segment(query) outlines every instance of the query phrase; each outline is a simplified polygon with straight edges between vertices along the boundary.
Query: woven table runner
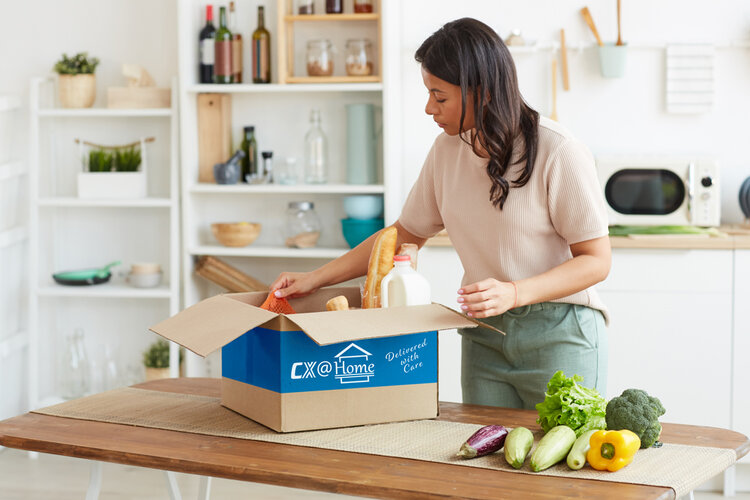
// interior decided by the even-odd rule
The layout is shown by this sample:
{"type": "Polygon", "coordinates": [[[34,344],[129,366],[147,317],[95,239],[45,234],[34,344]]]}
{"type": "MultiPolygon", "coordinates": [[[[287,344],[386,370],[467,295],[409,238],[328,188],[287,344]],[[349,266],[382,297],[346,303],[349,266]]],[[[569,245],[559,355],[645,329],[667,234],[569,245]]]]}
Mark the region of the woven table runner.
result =
{"type": "MultiPolygon", "coordinates": [[[[670,444],[639,451],[630,465],[614,473],[597,471],[587,466],[577,471],[570,470],[564,462],[537,474],[530,470],[528,458],[523,468],[516,470],[507,464],[502,453],[467,460],[455,457],[460,445],[481,425],[433,420],[424,420],[283,434],[275,432],[220,405],[219,398],[131,388],[121,388],[33,411],[40,414],[218,436],[263,441],[376,455],[389,456],[522,473],[671,487],[679,498],[735,463],[737,454],[731,449],[670,444]]],[[[542,436],[540,431],[534,435],[536,444],[542,436]]]]}

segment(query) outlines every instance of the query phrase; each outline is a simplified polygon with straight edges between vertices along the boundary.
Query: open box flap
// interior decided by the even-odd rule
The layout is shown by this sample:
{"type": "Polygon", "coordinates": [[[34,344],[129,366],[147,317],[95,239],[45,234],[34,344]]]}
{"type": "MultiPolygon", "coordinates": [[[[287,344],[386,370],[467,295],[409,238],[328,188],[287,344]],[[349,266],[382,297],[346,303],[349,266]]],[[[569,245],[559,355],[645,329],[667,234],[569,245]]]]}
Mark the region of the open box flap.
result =
{"type": "Polygon", "coordinates": [[[275,318],[277,314],[246,303],[230,294],[213,297],[206,299],[151,327],[150,330],[185,347],[198,355],[203,357],[229,343],[254,327],[259,326],[275,318]]]}
{"type": "Polygon", "coordinates": [[[353,340],[359,340],[430,331],[458,328],[472,328],[482,324],[438,303],[426,305],[327,312],[300,313],[286,316],[292,321],[320,346],[353,340]]]}

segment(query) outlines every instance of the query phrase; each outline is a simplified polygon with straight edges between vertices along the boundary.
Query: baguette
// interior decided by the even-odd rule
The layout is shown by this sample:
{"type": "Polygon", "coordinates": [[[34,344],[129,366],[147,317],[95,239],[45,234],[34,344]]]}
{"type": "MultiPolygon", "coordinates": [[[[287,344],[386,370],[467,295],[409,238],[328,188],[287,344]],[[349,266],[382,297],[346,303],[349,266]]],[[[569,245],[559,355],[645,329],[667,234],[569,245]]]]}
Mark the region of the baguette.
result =
{"type": "Polygon", "coordinates": [[[362,304],[362,308],[375,308],[380,307],[380,285],[382,280],[385,276],[393,267],[393,258],[395,254],[397,238],[397,228],[390,226],[381,231],[376,239],[369,258],[367,276],[363,293],[362,304]]]}
{"type": "Polygon", "coordinates": [[[418,252],[419,248],[416,244],[412,243],[402,243],[399,247],[395,255],[406,255],[410,257],[411,266],[416,272],[417,268],[417,264],[418,252]]]}
{"type": "Polygon", "coordinates": [[[326,311],[345,310],[349,309],[348,301],[346,297],[342,295],[331,298],[326,303],[326,311]]]}

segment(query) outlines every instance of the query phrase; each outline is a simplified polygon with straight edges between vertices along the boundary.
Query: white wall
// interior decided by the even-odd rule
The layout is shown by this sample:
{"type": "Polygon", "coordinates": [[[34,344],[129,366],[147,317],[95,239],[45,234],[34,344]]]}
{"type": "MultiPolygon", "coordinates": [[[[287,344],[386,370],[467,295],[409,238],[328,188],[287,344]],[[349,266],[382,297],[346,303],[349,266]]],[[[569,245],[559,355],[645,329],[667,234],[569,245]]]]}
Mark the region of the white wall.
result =
{"type": "MultiPolygon", "coordinates": [[[[0,75],[0,94],[15,94],[21,97],[22,109],[14,113],[12,158],[26,161],[28,157],[28,116],[29,82],[32,77],[48,75],[63,52],[71,55],[85,50],[102,61],[97,69],[97,107],[106,105],[106,87],[126,84],[121,74],[121,63],[134,63],[145,67],[160,86],[170,86],[172,77],[177,75],[176,0],[64,0],[25,0],[20,2],[2,1],[3,28],[0,32],[0,56],[4,62],[0,75]]],[[[16,352],[8,362],[0,361],[0,419],[25,409],[25,360],[21,359],[23,352],[16,352]]],[[[25,255],[16,251],[6,252],[2,256],[13,256],[13,266],[0,266],[1,297],[24,306],[26,290],[18,286],[17,274],[24,272],[25,255]]],[[[26,323],[22,312],[2,308],[0,322],[0,342],[26,323]]],[[[25,196],[0,196],[0,213],[7,214],[28,203],[25,196]]],[[[101,131],[102,122],[94,120],[75,123],[81,135],[110,131],[111,126],[101,131]]],[[[135,122],[127,129],[115,127],[121,134],[140,136],[135,122]]],[[[42,322],[58,327],[59,316],[51,315],[42,322]]],[[[67,316],[82,314],[74,308],[64,308],[67,316]]],[[[96,321],[106,323],[106,313],[96,321]]],[[[65,158],[60,158],[60,163],[65,164],[65,158]]],[[[168,151],[168,143],[162,146],[168,151]]]]}
{"type": "MultiPolygon", "coordinates": [[[[522,2],[510,0],[465,0],[458,2],[427,0],[401,1],[402,64],[401,69],[403,100],[403,160],[404,198],[417,175],[427,152],[439,130],[423,110],[427,95],[422,83],[419,66],[413,59],[414,53],[424,39],[446,22],[461,17],[475,17],[489,24],[504,38],[514,29],[521,29],[524,37],[542,44],[560,41],[559,30],[565,28],[570,67],[570,92],[563,91],[558,73],[558,119],[596,154],[608,153],[703,154],[719,159],[722,170],[722,221],[735,224],[742,219],[738,201],[739,185],[750,173],[750,157],[746,147],[748,132],[745,119],[750,113],[750,46],[727,48],[733,41],[750,41],[750,3],[740,0],[721,0],[708,3],[702,2],[629,0],[623,3],[622,22],[623,40],[631,45],[628,55],[626,75],[620,79],[607,79],[600,76],[594,38],[578,11],[587,4],[604,41],[613,41],[617,38],[615,1],[538,0],[522,2]],[[716,44],[715,77],[715,106],[710,113],[692,115],[672,115],[665,112],[665,46],[669,43],[690,43],[695,42],[716,44]]],[[[527,101],[544,116],[551,111],[551,50],[515,55],[522,93],[527,101]]]]}

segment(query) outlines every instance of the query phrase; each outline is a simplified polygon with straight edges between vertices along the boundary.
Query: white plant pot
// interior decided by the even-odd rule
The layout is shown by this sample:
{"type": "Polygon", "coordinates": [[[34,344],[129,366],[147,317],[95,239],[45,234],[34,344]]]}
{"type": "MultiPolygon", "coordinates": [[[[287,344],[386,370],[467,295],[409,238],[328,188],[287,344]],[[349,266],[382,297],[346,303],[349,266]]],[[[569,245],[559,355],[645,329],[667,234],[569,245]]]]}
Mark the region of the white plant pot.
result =
{"type": "Polygon", "coordinates": [[[145,172],[79,172],[77,181],[79,198],[93,199],[94,198],[117,199],[140,198],[146,197],[147,193],[147,189],[146,176],[145,172]]]}

